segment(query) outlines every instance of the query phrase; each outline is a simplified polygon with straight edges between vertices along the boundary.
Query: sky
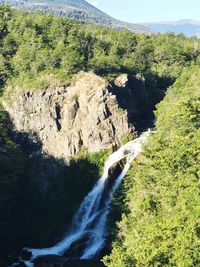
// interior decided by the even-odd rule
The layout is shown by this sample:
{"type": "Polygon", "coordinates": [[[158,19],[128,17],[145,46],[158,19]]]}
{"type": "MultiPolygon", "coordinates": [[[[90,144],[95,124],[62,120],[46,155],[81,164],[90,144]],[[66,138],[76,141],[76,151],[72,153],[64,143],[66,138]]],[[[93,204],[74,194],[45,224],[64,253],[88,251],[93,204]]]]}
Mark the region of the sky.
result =
{"type": "Polygon", "coordinates": [[[139,22],[170,21],[186,19],[200,20],[200,0],[87,0],[87,1],[100,9],[110,15],[118,19],[125,21],[134,23],[139,22]]]}

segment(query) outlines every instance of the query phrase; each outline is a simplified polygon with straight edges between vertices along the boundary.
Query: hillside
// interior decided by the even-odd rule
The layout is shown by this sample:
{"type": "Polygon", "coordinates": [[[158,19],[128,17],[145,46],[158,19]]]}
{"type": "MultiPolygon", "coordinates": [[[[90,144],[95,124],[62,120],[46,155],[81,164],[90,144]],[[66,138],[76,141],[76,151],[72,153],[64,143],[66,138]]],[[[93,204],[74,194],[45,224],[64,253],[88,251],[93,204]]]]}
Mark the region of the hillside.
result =
{"type": "Polygon", "coordinates": [[[178,34],[182,33],[186,36],[190,37],[191,36],[200,36],[200,23],[199,21],[187,20],[180,20],[182,21],[170,22],[146,23],[145,25],[150,28],[154,31],[162,33],[168,32],[172,32],[176,34],[178,34]]]}
{"type": "MultiPolygon", "coordinates": [[[[62,17],[14,10],[6,5],[0,7],[0,173],[0,266],[10,266],[18,261],[18,266],[25,266],[19,258],[27,259],[31,257],[22,253],[22,247],[37,248],[45,248],[56,244],[67,231],[74,215],[102,172],[103,164],[111,153],[134,138],[147,128],[152,121],[155,108],[157,117],[156,132],[151,138],[144,152],[134,162],[122,188],[116,194],[108,226],[110,235],[98,259],[111,252],[111,239],[115,239],[111,256],[104,260],[108,267],[138,267],[143,266],[188,267],[200,265],[199,244],[200,235],[199,210],[199,141],[200,109],[199,105],[200,71],[200,40],[195,37],[191,38],[175,34],[141,35],[125,31],[87,26],[62,17]],[[121,221],[118,230],[115,226],[117,221],[121,221]]],[[[124,156],[122,162],[112,166],[107,177],[108,187],[120,173],[124,164],[124,156]]],[[[71,249],[80,257],[79,247],[75,241],[71,249]]],[[[49,264],[35,264],[35,266],[52,266],[52,258],[49,258],[49,264]]],[[[56,258],[54,266],[61,265],[62,257],[56,258]]],[[[97,266],[90,263],[68,266],[97,266]]],[[[102,222],[101,213],[97,213],[96,221],[102,222]]],[[[99,197],[99,205],[103,207],[105,202],[101,202],[99,197]]],[[[64,256],[73,258],[73,253],[64,256]]],[[[84,209],[90,213],[91,209],[84,209]]]]}
{"type": "Polygon", "coordinates": [[[151,34],[151,30],[146,27],[147,26],[137,24],[133,24],[117,20],[111,17],[93,6],[84,0],[61,0],[63,1],[55,0],[56,1],[48,0],[44,0],[40,1],[34,0],[27,1],[25,0],[0,0],[0,4],[7,3],[11,5],[12,7],[29,11],[40,11],[50,13],[56,15],[62,16],[70,19],[74,19],[83,22],[88,22],[96,25],[101,26],[118,29],[127,29],[136,33],[142,33],[151,34]]]}
{"type": "MultiPolygon", "coordinates": [[[[111,255],[105,259],[106,266],[111,267],[133,267],[148,266],[183,267],[200,266],[200,253],[199,249],[200,231],[200,223],[199,218],[200,210],[199,203],[200,199],[199,192],[199,182],[200,174],[199,170],[200,154],[200,133],[199,129],[200,121],[200,72],[198,67],[186,69],[169,90],[165,98],[158,106],[157,114],[156,132],[145,148],[144,154],[134,163],[123,188],[126,198],[124,198],[124,206],[125,214],[123,214],[122,219],[118,225],[118,235],[113,247],[111,255]]],[[[118,206],[123,204],[117,199],[118,206]]]]}

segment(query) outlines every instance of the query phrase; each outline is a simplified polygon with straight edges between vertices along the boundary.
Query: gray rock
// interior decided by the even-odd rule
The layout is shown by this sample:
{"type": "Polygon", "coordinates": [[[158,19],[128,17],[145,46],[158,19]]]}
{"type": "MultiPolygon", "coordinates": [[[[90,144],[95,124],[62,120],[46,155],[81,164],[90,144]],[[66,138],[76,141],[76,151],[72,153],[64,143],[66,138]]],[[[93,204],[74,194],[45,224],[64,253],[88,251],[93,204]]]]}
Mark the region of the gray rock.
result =
{"type": "Polygon", "coordinates": [[[92,73],[88,73],[80,72],[70,85],[71,86],[51,87],[45,90],[39,90],[31,92],[28,90],[22,94],[18,94],[11,97],[11,101],[3,103],[4,107],[9,113],[15,127],[16,131],[31,134],[36,133],[42,144],[42,150],[46,153],[56,158],[61,158],[66,160],[80,152],[82,148],[87,148],[88,152],[94,152],[119,146],[122,139],[135,130],[134,126],[130,123],[134,116],[135,111],[139,117],[137,106],[139,102],[143,103],[146,95],[144,80],[140,77],[129,78],[126,74],[116,79],[116,85],[112,86],[104,79],[92,73]]]}

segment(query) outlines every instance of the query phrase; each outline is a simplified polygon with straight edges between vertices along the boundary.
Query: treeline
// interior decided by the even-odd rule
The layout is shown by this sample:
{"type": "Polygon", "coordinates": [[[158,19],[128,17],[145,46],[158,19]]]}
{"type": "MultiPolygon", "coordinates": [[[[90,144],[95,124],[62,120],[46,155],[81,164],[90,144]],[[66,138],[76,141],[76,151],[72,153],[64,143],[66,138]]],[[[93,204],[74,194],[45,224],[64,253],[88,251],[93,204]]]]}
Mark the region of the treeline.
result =
{"type": "MultiPolygon", "coordinates": [[[[91,71],[108,78],[111,82],[120,73],[140,74],[146,78],[146,86],[151,96],[157,101],[163,96],[167,87],[171,85],[176,81],[174,87],[170,89],[164,102],[159,105],[158,112],[157,133],[150,142],[141,161],[134,165],[125,184],[124,193],[127,197],[123,209],[129,206],[120,225],[119,234],[111,255],[105,262],[109,267],[158,266],[198,266],[200,257],[198,247],[200,227],[199,222],[199,197],[197,193],[199,185],[198,161],[199,141],[199,88],[200,74],[198,68],[200,64],[200,41],[196,37],[187,38],[182,35],[167,34],[150,36],[136,35],[127,31],[120,32],[103,28],[97,28],[73,22],[62,18],[39,14],[31,14],[13,10],[8,5],[0,6],[0,86],[3,97],[8,86],[10,93],[19,93],[24,89],[44,89],[52,83],[64,83],[80,70],[91,71]]],[[[0,249],[0,265],[5,266],[8,254],[25,245],[30,246],[46,246],[52,244],[63,232],[65,224],[69,222],[75,210],[98,176],[102,163],[103,155],[91,157],[87,156],[77,163],[73,161],[69,167],[59,164],[63,174],[62,187],[58,184],[52,184],[46,196],[42,198],[38,188],[32,187],[29,171],[33,167],[28,155],[14,142],[10,136],[12,126],[6,113],[1,110],[0,115],[0,249]]],[[[46,164],[45,158],[42,162],[46,164]]]]}
{"type": "Polygon", "coordinates": [[[148,87],[152,90],[164,89],[175,81],[185,67],[195,64],[199,64],[200,58],[200,41],[195,37],[188,39],[182,35],[176,35],[171,34],[147,36],[145,35],[136,35],[127,31],[120,32],[103,28],[97,28],[76,23],[62,18],[39,14],[35,13],[31,14],[13,10],[8,6],[0,6],[0,77],[1,85],[7,81],[14,86],[33,88],[43,88],[49,84],[54,77],[60,81],[65,81],[80,70],[91,71],[109,78],[110,80],[118,74],[123,72],[134,74],[139,73],[146,77],[148,87]]]}
{"type": "Polygon", "coordinates": [[[113,18],[91,5],[87,1],[77,0],[66,0],[62,1],[58,0],[51,1],[47,0],[43,0],[38,2],[37,0],[26,1],[6,0],[1,0],[0,3],[6,3],[11,5],[12,7],[30,12],[36,12],[47,13],[51,14],[55,16],[59,16],[78,21],[81,23],[89,23],[93,25],[107,27],[107,28],[124,29],[128,29],[133,32],[140,33],[147,33],[147,34],[151,33],[151,30],[145,26],[137,24],[133,24],[124,22],[113,18]]]}
{"type": "Polygon", "coordinates": [[[165,98],[158,106],[156,128],[157,132],[149,141],[142,156],[133,164],[128,176],[123,186],[122,192],[126,197],[123,204],[118,201],[119,196],[115,201],[115,206],[124,210],[122,218],[118,225],[118,234],[113,246],[111,255],[104,259],[106,266],[111,267],[136,267],[143,266],[147,267],[154,266],[173,267],[171,266],[186,267],[200,266],[200,197],[199,193],[200,187],[200,96],[200,70],[197,66],[185,70],[175,83],[173,87],[169,89],[165,98]]]}

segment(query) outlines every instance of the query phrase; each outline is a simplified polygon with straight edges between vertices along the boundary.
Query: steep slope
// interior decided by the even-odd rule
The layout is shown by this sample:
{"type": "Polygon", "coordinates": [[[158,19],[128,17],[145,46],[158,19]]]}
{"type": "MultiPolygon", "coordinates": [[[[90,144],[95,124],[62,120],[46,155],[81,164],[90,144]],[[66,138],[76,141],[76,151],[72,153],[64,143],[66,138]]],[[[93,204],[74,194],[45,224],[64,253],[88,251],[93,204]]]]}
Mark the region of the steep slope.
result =
{"type": "Polygon", "coordinates": [[[200,172],[199,168],[200,156],[200,133],[199,129],[200,123],[200,72],[198,67],[194,67],[186,70],[169,90],[164,100],[158,105],[156,126],[157,131],[146,147],[144,155],[133,166],[128,178],[126,179],[124,189],[126,197],[125,198],[126,215],[122,216],[122,220],[119,225],[119,233],[116,241],[113,245],[112,255],[106,258],[106,266],[112,267],[167,266],[180,266],[185,267],[200,266],[200,252],[199,248],[200,234],[200,223],[199,219],[200,209],[199,203],[200,199],[199,190],[200,172]]]}
{"type": "MultiPolygon", "coordinates": [[[[36,133],[42,142],[43,150],[54,157],[67,159],[75,155],[85,148],[91,153],[98,152],[103,149],[107,149],[120,146],[122,140],[134,132],[135,128],[131,123],[141,118],[141,113],[147,109],[147,101],[148,95],[145,88],[145,84],[142,78],[135,76],[128,78],[127,75],[121,76],[116,80],[116,86],[112,86],[104,79],[92,73],[87,73],[81,72],[69,86],[51,87],[45,90],[38,90],[34,92],[27,90],[22,94],[12,96],[8,102],[3,102],[4,108],[8,111],[17,131],[31,134],[36,133]],[[142,103],[142,109],[139,108],[142,103]],[[125,85],[129,82],[129,86],[125,85]]],[[[7,89],[13,91],[13,87],[7,89]]]]}
{"type": "Polygon", "coordinates": [[[157,32],[165,33],[166,32],[172,32],[178,34],[182,33],[186,36],[190,37],[191,36],[200,36],[200,23],[199,21],[187,20],[180,20],[182,21],[170,22],[150,23],[144,24],[148,27],[157,32]]]}
{"type": "Polygon", "coordinates": [[[87,2],[83,0],[65,0],[59,1],[45,0],[41,1],[33,0],[28,1],[24,0],[0,0],[0,4],[7,3],[16,8],[17,8],[29,11],[36,11],[49,12],[55,15],[58,15],[77,20],[83,22],[88,22],[99,26],[103,26],[111,28],[122,29],[127,29],[136,33],[143,33],[150,34],[152,31],[145,26],[137,24],[133,24],[120,21],[111,17],[93,6],[87,2]]]}
{"type": "MultiPolygon", "coordinates": [[[[15,134],[8,114],[0,108],[0,208],[0,266],[10,266],[13,259],[16,263],[16,255],[21,255],[21,248],[25,246],[33,247],[48,246],[57,240],[58,236],[62,237],[67,225],[71,222],[72,217],[79,206],[81,201],[91,188],[100,174],[100,168],[104,161],[105,153],[89,155],[84,154],[77,160],[71,160],[68,165],[61,161],[47,155],[41,154],[39,150],[40,144],[39,140],[33,142],[23,134],[23,145],[18,145],[13,138],[15,134]]],[[[26,266],[20,264],[18,266],[26,266]]]]}

